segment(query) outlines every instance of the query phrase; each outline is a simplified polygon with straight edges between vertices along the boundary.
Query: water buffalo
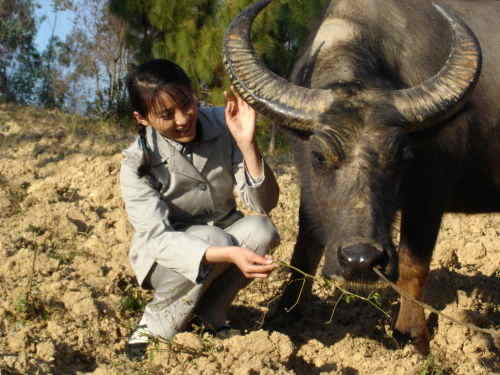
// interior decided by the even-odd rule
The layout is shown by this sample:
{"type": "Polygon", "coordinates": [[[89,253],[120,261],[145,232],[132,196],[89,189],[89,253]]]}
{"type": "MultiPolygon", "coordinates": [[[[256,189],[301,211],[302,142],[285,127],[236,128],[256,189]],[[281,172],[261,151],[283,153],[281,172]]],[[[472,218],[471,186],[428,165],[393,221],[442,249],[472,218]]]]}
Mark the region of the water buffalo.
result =
{"type": "MultiPolygon", "coordinates": [[[[259,112],[272,118],[291,135],[301,186],[298,236],[292,259],[293,266],[313,274],[323,254],[325,259],[324,275],[355,283],[374,284],[377,280],[372,267],[379,267],[411,295],[420,299],[444,211],[487,212],[500,210],[500,28],[500,1],[439,0],[434,3],[423,0],[332,0],[324,12],[321,21],[315,27],[295,64],[290,80],[283,79],[269,70],[255,54],[250,41],[250,30],[254,18],[271,0],[265,0],[247,8],[235,19],[227,30],[224,42],[224,65],[237,92],[259,112]],[[396,249],[390,233],[398,211],[401,212],[399,244],[396,249]]],[[[429,339],[423,309],[402,299],[395,325],[396,330],[413,338],[418,349],[427,352],[429,339]]],[[[287,285],[282,301],[283,307],[296,301],[299,282],[287,285]]],[[[291,280],[303,277],[294,273],[291,280]]]]}

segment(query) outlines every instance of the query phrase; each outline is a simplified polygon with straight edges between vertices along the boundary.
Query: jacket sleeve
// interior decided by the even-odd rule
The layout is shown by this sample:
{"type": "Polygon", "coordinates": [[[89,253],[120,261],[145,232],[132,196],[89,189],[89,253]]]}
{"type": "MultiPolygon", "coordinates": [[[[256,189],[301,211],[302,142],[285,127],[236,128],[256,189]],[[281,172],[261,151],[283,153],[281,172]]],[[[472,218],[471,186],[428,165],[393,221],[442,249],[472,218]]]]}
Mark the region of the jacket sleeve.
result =
{"type": "Polygon", "coordinates": [[[233,138],[230,133],[225,120],[225,116],[224,107],[212,108],[212,117],[221,127],[225,129],[230,140],[229,143],[231,150],[232,171],[235,178],[235,193],[240,196],[243,201],[248,208],[254,211],[268,214],[277,204],[279,196],[279,187],[276,181],[274,174],[262,158],[264,166],[264,176],[257,181],[252,179],[246,170],[242,155],[233,138]]]}
{"type": "Polygon", "coordinates": [[[158,191],[153,188],[147,177],[138,178],[137,167],[140,162],[138,155],[128,155],[125,151],[120,174],[120,179],[122,194],[129,220],[135,230],[133,243],[141,244],[135,252],[145,252],[141,254],[131,254],[132,262],[134,257],[150,256],[158,263],[183,275],[194,283],[201,281],[199,277],[200,267],[204,254],[210,244],[204,240],[181,231],[174,230],[169,220],[169,211],[167,203],[162,200],[158,191]]]}
{"type": "Polygon", "coordinates": [[[248,174],[241,152],[233,142],[233,171],[236,181],[236,191],[241,197],[244,203],[251,209],[260,213],[264,213],[268,214],[277,204],[279,196],[279,188],[274,175],[271,169],[263,159],[260,160],[264,167],[264,173],[263,177],[256,181],[248,174]]]}

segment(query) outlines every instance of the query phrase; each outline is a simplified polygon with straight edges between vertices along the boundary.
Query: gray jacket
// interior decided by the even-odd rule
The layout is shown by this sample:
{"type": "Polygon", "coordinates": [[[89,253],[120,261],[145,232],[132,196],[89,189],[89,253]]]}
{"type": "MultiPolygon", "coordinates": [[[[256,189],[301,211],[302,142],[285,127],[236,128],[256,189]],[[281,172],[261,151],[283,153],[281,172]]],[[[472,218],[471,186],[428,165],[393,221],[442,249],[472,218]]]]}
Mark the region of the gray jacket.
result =
{"type": "Polygon", "coordinates": [[[124,151],[120,177],[122,193],[129,219],[135,230],[129,255],[132,266],[141,285],[155,261],[157,253],[161,250],[163,259],[167,253],[170,268],[196,283],[201,261],[206,250],[210,244],[181,230],[189,225],[207,224],[225,227],[240,217],[237,212],[233,192],[240,195],[242,199],[249,208],[260,213],[267,213],[277,205],[279,190],[274,175],[266,164],[264,180],[253,185],[247,176],[241,154],[225,124],[224,108],[214,107],[205,108],[201,107],[198,116],[200,125],[198,141],[190,143],[192,154],[192,164],[172,144],[164,139],[153,128],[147,127],[147,142],[152,152],[152,175],[139,178],[137,170],[142,161],[143,155],[137,139],[124,151]]]}

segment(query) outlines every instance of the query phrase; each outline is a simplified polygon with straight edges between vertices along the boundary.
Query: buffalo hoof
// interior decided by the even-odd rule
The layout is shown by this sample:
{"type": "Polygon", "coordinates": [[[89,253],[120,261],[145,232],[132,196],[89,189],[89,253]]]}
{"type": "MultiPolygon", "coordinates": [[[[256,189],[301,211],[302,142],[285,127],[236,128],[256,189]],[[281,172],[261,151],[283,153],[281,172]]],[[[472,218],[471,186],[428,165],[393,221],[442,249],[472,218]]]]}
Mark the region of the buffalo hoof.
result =
{"type": "Polygon", "coordinates": [[[411,335],[395,330],[394,333],[394,338],[402,347],[408,344],[412,344],[415,348],[417,352],[423,356],[427,356],[430,352],[429,342],[429,338],[425,336],[423,338],[422,336],[412,337],[411,335]]]}
{"type": "Polygon", "coordinates": [[[402,301],[400,311],[396,322],[394,326],[394,336],[396,340],[402,344],[405,344],[411,342],[419,353],[426,356],[430,353],[429,344],[430,338],[426,323],[424,312],[422,308],[413,304],[409,304],[402,301]]]}

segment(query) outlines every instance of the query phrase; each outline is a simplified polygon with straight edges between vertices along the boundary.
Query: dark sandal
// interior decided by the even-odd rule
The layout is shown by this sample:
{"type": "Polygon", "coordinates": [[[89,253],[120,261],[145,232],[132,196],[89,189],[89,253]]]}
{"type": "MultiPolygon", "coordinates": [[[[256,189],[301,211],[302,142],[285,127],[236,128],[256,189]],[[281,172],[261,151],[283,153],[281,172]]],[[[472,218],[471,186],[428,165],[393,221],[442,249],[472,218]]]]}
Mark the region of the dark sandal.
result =
{"type": "Polygon", "coordinates": [[[200,318],[196,317],[190,322],[189,327],[189,331],[201,334],[207,333],[213,336],[218,338],[223,339],[229,338],[241,334],[239,330],[233,328],[228,324],[224,324],[220,327],[214,328],[210,325],[202,321],[200,318]]]}
{"type": "Polygon", "coordinates": [[[137,362],[143,361],[146,357],[147,347],[148,349],[148,344],[142,343],[138,343],[136,344],[126,344],[125,351],[125,353],[127,357],[130,361],[137,362]]]}
{"type": "Polygon", "coordinates": [[[220,339],[226,339],[239,335],[241,335],[241,332],[239,330],[232,328],[229,324],[225,324],[221,326],[214,330],[213,336],[214,336],[220,339]]]}

